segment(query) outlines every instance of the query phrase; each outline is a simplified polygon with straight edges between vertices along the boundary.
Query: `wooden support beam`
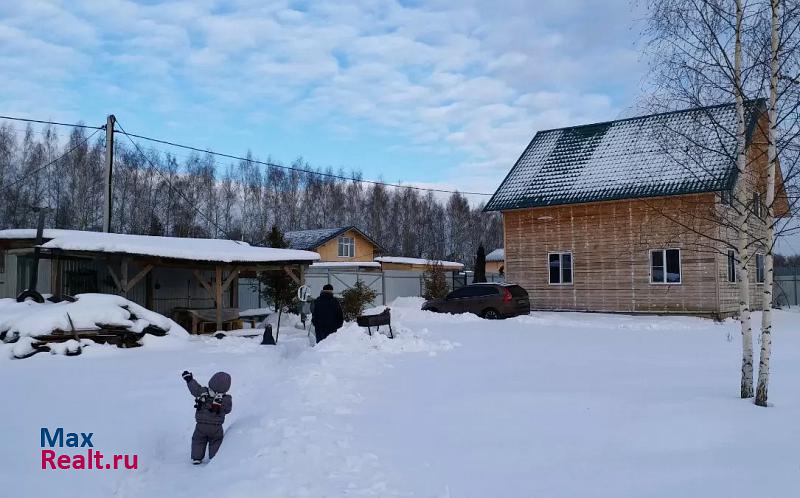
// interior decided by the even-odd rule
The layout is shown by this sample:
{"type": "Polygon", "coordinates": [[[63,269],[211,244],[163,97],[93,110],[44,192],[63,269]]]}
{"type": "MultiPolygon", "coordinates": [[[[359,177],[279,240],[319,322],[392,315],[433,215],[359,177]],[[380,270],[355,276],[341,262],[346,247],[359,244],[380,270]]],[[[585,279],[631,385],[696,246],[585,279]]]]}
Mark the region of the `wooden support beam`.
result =
{"type": "Polygon", "coordinates": [[[210,297],[214,298],[214,292],[210,283],[204,279],[198,270],[192,270],[193,274],[202,287],[206,290],[210,297]]]}
{"type": "Polygon", "coordinates": [[[294,273],[292,268],[288,266],[284,266],[283,269],[288,276],[296,283],[299,285],[303,285],[299,277],[294,273]]]}
{"type": "Polygon", "coordinates": [[[128,258],[123,258],[121,265],[121,276],[120,281],[121,285],[121,289],[123,297],[127,297],[128,289],[128,258]]]}
{"type": "Polygon", "coordinates": [[[152,270],[153,266],[152,264],[148,264],[137,274],[128,282],[125,291],[128,292],[143,278],[152,270]]]}
{"type": "Polygon", "coordinates": [[[218,265],[215,269],[215,293],[216,315],[216,326],[218,331],[222,329],[222,267],[218,265]]]}
{"type": "Polygon", "coordinates": [[[107,262],[107,269],[113,280],[117,288],[118,292],[122,292],[122,284],[119,277],[117,275],[112,267],[110,262],[107,262]]]}
{"type": "Polygon", "coordinates": [[[234,267],[230,272],[227,278],[224,280],[223,285],[223,290],[227,290],[234,279],[238,276],[239,272],[239,267],[234,267]]]}

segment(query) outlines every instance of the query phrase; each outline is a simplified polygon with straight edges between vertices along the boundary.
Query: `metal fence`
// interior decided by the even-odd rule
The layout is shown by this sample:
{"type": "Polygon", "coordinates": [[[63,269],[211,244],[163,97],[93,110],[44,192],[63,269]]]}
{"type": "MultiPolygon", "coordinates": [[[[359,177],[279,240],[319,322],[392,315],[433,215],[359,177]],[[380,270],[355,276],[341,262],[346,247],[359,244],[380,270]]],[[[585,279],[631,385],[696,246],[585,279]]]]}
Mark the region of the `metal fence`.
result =
{"type": "MultiPolygon", "coordinates": [[[[424,294],[424,278],[422,273],[418,271],[344,268],[309,268],[305,273],[305,282],[310,288],[313,296],[318,295],[324,285],[329,284],[333,285],[335,295],[340,295],[346,289],[353,287],[359,279],[366,285],[375,291],[377,296],[371,305],[375,306],[389,303],[399,297],[418,297],[424,294]]],[[[270,305],[261,294],[261,286],[257,279],[239,279],[239,299],[240,309],[264,308],[270,305]]],[[[472,282],[472,274],[453,272],[448,275],[447,282],[450,289],[457,289],[472,282]]],[[[496,274],[487,274],[487,282],[501,282],[503,276],[496,274]]]]}
{"type": "Polygon", "coordinates": [[[774,307],[794,306],[800,305],[800,267],[782,267],[775,269],[773,296],[773,303],[774,307]]]}

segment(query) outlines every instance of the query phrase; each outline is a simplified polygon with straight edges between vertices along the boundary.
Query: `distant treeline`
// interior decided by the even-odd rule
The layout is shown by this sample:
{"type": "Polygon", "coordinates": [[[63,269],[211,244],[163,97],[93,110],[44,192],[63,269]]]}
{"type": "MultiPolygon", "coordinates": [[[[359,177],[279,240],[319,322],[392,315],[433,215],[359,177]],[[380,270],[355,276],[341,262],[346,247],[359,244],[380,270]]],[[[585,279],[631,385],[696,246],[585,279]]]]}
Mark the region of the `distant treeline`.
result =
{"type": "MultiPolygon", "coordinates": [[[[273,224],[283,231],[354,225],[371,235],[393,255],[458,260],[471,266],[480,242],[489,250],[502,246],[502,221],[496,213],[482,213],[482,205],[471,206],[465,196],[455,193],[446,198],[422,191],[360,183],[361,173],[338,171],[334,173],[354,180],[343,180],[324,176],[301,159],[290,164],[300,172],[243,161],[222,164],[212,154],[190,153],[180,156],[153,149],[144,148],[147,159],[123,136],[118,134],[115,141],[112,230],[121,233],[210,238],[231,238],[261,245],[273,224]]],[[[33,207],[44,206],[52,209],[47,218],[47,227],[98,231],[102,226],[104,139],[102,131],[87,141],[90,131],[74,128],[65,140],[50,126],[40,129],[0,125],[0,228],[34,227],[37,222],[33,207]],[[67,151],[71,151],[48,168],[41,168],[67,151]]]]}

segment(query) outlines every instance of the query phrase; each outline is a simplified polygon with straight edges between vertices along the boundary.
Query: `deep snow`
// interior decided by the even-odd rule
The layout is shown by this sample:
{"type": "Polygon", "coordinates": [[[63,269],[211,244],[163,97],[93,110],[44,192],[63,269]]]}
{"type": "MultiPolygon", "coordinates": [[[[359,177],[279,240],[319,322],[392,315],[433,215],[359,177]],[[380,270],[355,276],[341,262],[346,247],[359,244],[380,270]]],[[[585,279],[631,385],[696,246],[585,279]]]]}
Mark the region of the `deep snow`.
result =
{"type": "Polygon", "coordinates": [[[419,300],[405,298],[391,305],[397,340],[368,336],[350,325],[312,350],[291,317],[282,328],[278,347],[258,346],[258,338],[149,337],[146,347],[128,350],[92,345],[79,357],[38,355],[26,360],[10,360],[6,351],[0,351],[6,412],[1,423],[4,451],[0,452],[0,480],[3,496],[327,497],[332,496],[508,497],[529,496],[685,496],[712,497],[793,496],[800,481],[799,430],[800,338],[795,329],[798,314],[777,311],[771,399],[775,406],[765,410],[737,397],[740,343],[725,340],[736,324],[681,317],[640,317],[571,313],[540,313],[503,321],[485,321],[476,317],[439,315],[418,311],[419,300]],[[192,399],[179,375],[189,368],[202,383],[218,369],[232,373],[233,411],[226,421],[226,438],[215,461],[198,468],[189,464],[188,452],[193,420],[192,399]],[[60,426],[69,431],[94,432],[94,445],[101,451],[139,454],[139,471],[40,471],[39,428],[60,426]]]}

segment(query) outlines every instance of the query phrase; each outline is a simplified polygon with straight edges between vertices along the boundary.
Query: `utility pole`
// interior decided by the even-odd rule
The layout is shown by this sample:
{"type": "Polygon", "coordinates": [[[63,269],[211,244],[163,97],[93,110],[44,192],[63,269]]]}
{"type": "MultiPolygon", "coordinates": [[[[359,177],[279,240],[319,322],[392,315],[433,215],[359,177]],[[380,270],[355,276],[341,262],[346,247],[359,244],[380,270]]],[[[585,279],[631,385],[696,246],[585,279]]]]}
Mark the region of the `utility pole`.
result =
{"type": "Polygon", "coordinates": [[[112,197],[112,174],[114,151],[114,133],[115,117],[113,114],[107,116],[107,122],[105,130],[106,134],[106,143],[104,189],[105,196],[103,210],[103,231],[107,233],[111,231],[112,197]]]}

